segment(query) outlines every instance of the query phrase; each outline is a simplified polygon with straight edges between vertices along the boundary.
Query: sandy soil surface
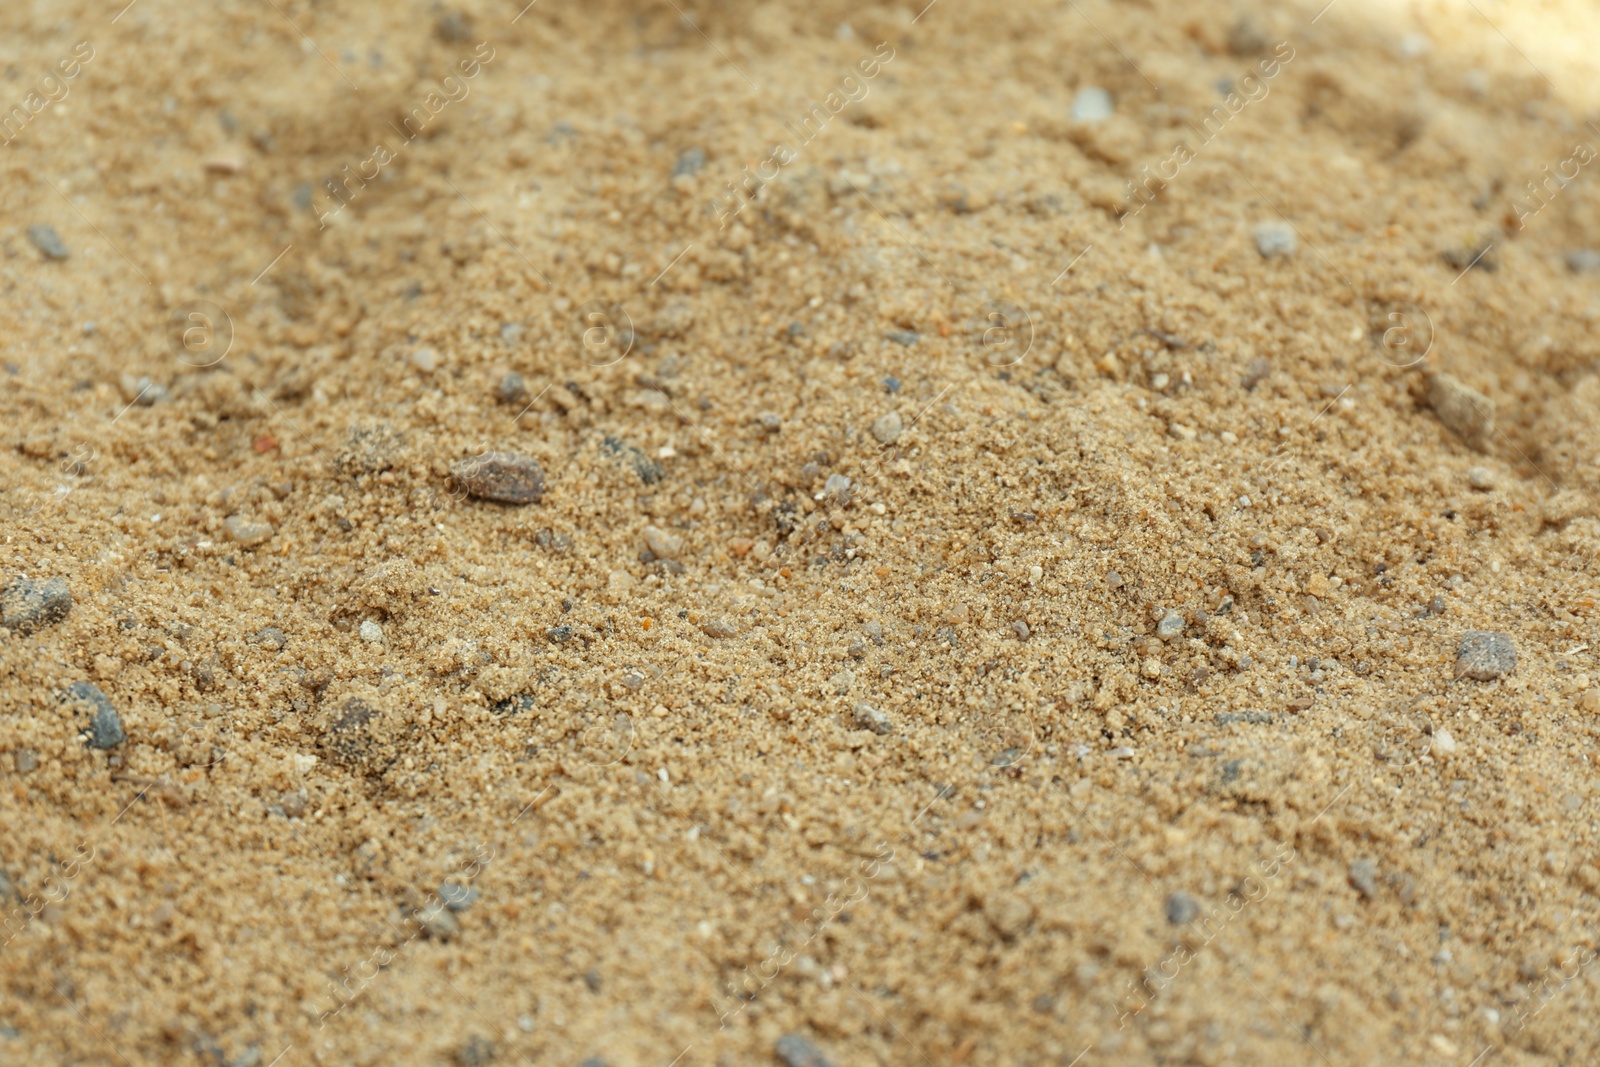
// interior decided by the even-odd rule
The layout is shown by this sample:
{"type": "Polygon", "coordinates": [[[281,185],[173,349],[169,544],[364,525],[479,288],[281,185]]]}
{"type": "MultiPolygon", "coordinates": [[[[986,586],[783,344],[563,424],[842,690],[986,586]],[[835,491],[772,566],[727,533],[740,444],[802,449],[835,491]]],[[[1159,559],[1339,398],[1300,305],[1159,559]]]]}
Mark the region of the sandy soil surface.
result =
{"type": "Polygon", "coordinates": [[[1057,3],[763,4],[135,0],[0,7],[0,915],[0,1062],[8,1064],[780,1064],[1574,1064],[1600,1062],[1600,851],[1596,823],[1600,212],[1594,9],[1585,3],[1057,3]]]}

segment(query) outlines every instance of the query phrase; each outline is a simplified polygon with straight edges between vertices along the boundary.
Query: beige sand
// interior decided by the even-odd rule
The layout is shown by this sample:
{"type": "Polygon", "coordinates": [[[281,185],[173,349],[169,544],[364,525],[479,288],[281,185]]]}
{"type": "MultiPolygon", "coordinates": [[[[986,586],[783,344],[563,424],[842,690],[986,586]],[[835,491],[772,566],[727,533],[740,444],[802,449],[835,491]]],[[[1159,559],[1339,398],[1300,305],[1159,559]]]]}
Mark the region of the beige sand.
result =
{"type": "Polygon", "coordinates": [[[1586,1064],[1600,1059],[1596,1014],[1597,410],[1596,274],[1568,270],[1568,253],[1599,246],[1592,17],[1585,4],[1295,7],[1195,2],[899,5],[416,4],[139,2],[0,10],[4,180],[0,580],[67,578],[76,604],[64,620],[0,637],[0,869],[9,880],[0,973],[3,1064],[773,1064],[793,1033],[836,1064],[1586,1064]],[[485,503],[447,477],[451,464],[493,448],[534,456],[546,483],[537,504],[485,503]],[[74,681],[99,686],[128,739],[97,750],[57,694],[74,681]],[[1508,633],[1516,669],[1488,681],[1454,675],[1466,630],[1508,633]],[[1074,121],[1084,87],[1110,93],[1109,118],[1074,121]]]}

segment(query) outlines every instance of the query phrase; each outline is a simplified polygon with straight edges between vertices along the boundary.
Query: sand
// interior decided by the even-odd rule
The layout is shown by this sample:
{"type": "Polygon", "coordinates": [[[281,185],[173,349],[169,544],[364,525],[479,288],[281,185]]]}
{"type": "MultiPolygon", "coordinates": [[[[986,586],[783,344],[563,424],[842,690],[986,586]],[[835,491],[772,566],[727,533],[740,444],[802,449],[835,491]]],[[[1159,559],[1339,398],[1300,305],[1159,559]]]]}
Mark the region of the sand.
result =
{"type": "Polygon", "coordinates": [[[178,3],[146,0],[0,11],[0,198],[0,583],[67,581],[70,613],[0,630],[0,1062],[20,1064],[797,1064],[1578,1064],[1597,1060],[1597,863],[1597,273],[1593,15],[1587,6],[1149,3],[812,5],[178,3]],[[539,464],[537,501],[496,503],[450,470],[490,451],[539,464]],[[103,692],[126,738],[93,717],[79,682],[103,692]]]}

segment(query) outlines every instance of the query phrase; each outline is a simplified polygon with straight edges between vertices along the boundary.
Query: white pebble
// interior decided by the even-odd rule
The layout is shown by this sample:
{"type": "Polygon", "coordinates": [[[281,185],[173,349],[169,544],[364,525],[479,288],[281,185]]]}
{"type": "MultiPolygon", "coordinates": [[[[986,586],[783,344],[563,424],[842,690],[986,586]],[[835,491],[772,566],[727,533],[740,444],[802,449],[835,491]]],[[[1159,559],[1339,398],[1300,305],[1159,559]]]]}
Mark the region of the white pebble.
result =
{"type": "Polygon", "coordinates": [[[643,535],[644,539],[650,551],[660,559],[674,559],[681,550],[681,540],[675,536],[653,525],[648,525],[644,528],[643,535]]]}
{"type": "Polygon", "coordinates": [[[430,347],[422,347],[413,351],[410,356],[412,364],[420,371],[424,373],[431,373],[438,367],[438,359],[436,351],[430,347]]]}
{"type": "Polygon", "coordinates": [[[380,624],[372,620],[366,620],[361,623],[359,630],[361,639],[367,643],[382,644],[384,636],[383,630],[380,624]]]}
{"type": "Polygon", "coordinates": [[[1253,235],[1260,254],[1265,257],[1284,256],[1292,255],[1297,250],[1297,235],[1291,226],[1283,222],[1267,222],[1254,227],[1253,235]]]}
{"type": "Polygon", "coordinates": [[[1432,737],[1432,753],[1439,758],[1449,758],[1457,752],[1458,746],[1452,735],[1444,727],[1434,730],[1432,737]]]}
{"type": "Polygon", "coordinates": [[[1075,122],[1092,123],[1103,121],[1113,115],[1113,103],[1111,95],[1104,89],[1097,86],[1085,86],[1076,94],[1071,107],[1071,117],[1075,122]]]}
{"type": "Polygon", "coordinates": [[[874,420],[871,430],[873,436],[882,444],[892,444],[900,435],[903,429],[901,416],[895,411],[891,411],[874,420]]]}

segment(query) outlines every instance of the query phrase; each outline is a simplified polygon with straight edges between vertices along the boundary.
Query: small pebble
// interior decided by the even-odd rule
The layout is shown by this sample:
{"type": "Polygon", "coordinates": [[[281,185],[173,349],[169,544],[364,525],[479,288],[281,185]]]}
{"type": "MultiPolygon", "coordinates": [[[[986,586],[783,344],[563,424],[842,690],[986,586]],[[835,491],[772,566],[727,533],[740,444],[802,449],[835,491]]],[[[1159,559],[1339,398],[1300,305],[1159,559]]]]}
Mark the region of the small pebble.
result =
{"type": "Polygon", "coordinates": [[[269,540],[274,535],[274,528],[268,523],[250,521],[239,515],[227,517],[224,524],[230,539],[245,547],[255,547],[269,540]]]}
{"type": "Polygon", "coordinates": [[[1447,373],[1440,372],[1430,375],[1427,386],[1428,403],[1444,425],[1471,447],[1479,451],[1487,451],[1492,440],[1494,412],[1494,403],[1490,398],[1466,385],[1447,373]]]}
{"type": "Polygon", "coordinates": [[[73,601],[69,585],[64,578],[53,578],[40,582],[18,575],[0,591],[0,624],[18,634],[26,634],[65,619],[72,609],[73,601]]]}
{"type": "Polygon", "coordinates": [[[1268,258],[1293,255],[1297,249],[1297,236],[1294,230],[1289,224],[1282,222],[1268,222],[1256,226],[1253,231],[1253,237],[1261,255],[1268,258]]]}
{"type": "Polygon", "coordinates": [[[362,640],[368,643],[381,644],[384,639],[383,629],[380,624],[372,620],[365,620],[360,624],[359,633],[362,640]]]}
{"type": "Polygon", "coordinates": [[[98,687],[86,681],[80,681],[70,684],[62,695],[62,702],[79,715],[88,717],[89,745],[94,748],[107,749],[118,746],[127,739],[120,717],[108,699],[98,687]]]}
{"type": "Polygon", "coordinates": [[[1474,490],[1487,491],[1494,489],[1494,480],[1492,471],[1488,468],[1480,466],[1475,466],[1466,471],[1469,484],[1474,490]]]}
{"type": "Polygon", "coordinates": [[[466,910],[482,896],[481,892],[471,887],[452,881],[444,881],[439,888],[438,895],[447,908],[455,912],[461,912],[466,910]]]}
{"type": "Polygon", "coordinates": [[[1168,922],[1174,925],[1183,925],[1193,920],[1199,913],[1200,908],[1198,902],[1190,895],[1180,890],[1169,895],[1165,902],[1165,914],[1168,922]]]}
{"type": "Polygon", "coordinates": [[[914,346],[920,338],[917,332],[908,330],[891,330],[885,335],[887,339],[906,347],[914,346]]]}
{"type": "Polygon", "coordinates": [[[1170,640],[1182,634],[1186,624],[1183,616],[1175,611],[1168,611],[1160,619],[1157,626],[1157,636],[1164,640],[1170,640]]]}
{"type": "Polygon", "coordinates": [[[1027,624],[1024,620],[1016,620],[1011,624],[1011,628],[1016,634],[1020,641],[1028,641],[1031,632],[1027,624]]]}
{"type": "Polygon", "coordinates": [[[46,224],[34,224],[28,228],[28,239],[45,256],[54,260],[63,260],[69,257],[69,251],[53,227],[46,224]]]}
{"type": "Polygon", "coordinates": [[[903,426],[901,417],[897,411],[891,411],[879,417],[873,422],[871,430],[874,437],[882,444],[886,445],[894,443],[902,432],[903,426]]]}
{"type": "Polygon", "coordinates": [[[1098,86],[1085,86],[1078,91],[1073,100],[1070,113],[1073,121],[1081,123],[1096,123],[1104,121],[1112,116],[1114,109],[1112,97],[1108,91],[1098,86]]]}
{"type": "Polygon", "coordinates": [[[558,644],[564,643],[573,637],[574,631],[572,626],[566,624],[562,624],[551,628],[547,631],[549,639],[558,644]]]}
{"type": "Polygon", "coordinates": [[[1377,894],[1377,865],[1373,859],[1363,857],[1356,860],[1350,865],[1347,876],[1350,885],[1358,891],[1364,899],[1372,900],[1377,894]]]}
{"type": "Polygon", "coordinates": [[[675,559],[682,549],[682,543],[680,538],[652,524],[645,527],[643,531],[643,537],[649,550],[659,559],[675,559]]]}
{"type": "Polygon", "coordinates": [[[1105,579],[1107,587],[1114,590],[1120,588],[1124,583],[1124,579],[1115,569],[1107,572],[1105,579]]]}
{"type": "Polygon", "coordinates": [[[736,636],[737,630],[731,622],[720,618],[710,618],[701,623],[701,629],[706,635],[716,639],[722,639],[736,636]]]}
{"type": "Polygon", "coordinates": [[[423,373],[431,373],[438,368],[438,354],[432,347],[421,347],[412,351],[410,355],[410,361],[417,370],[423,373]]]}
{"type": "Polygon", "coordinates": [[[257,644],[274,652],[287,646],[287,637],[281,629],[274,627],[266,627],[256,633],[252,640],[257,644]]]}
{"type": "Polygon", "coordinates": [[[838,473],[834,473],[829,475],[824,484],[824,490],[825,494],[842,495],[851,485],[851,479],[838,473]]]}
{"type": "Polygon", "coordinates": [[[423,931],[430,937],[441,941],[453,939],[460,931],[460,925],[453,912],[441,901],[432,902],[417,913],[416,918],[423,931]]]}
{"type": "Polygon", "coordinates": [[[1468,678],[1481,681],[1493,680],[1513,670],[1517,661],[1515,645],[1509,634],[1496,631],[1467,631],[1462,635],[1458,648],[1454,678],[1468,678]]]}
{"type": "Polygon", "coordinates": [[[704,149],[699,147],[691,147],[680,154],[675,162],[672,174],[674,178],[684,176],[691,176],[699,172],[704,166],[706,162],[706,153],[704,149]]]}
{"type": "Polygon", "coordinates": [[[1600,250],[1586,249],[1572,252],[1567,256],[1567,266],[1573,273],[1589,273],[1600,272],[1600,250]]]}
{"type": "Polygon", "coordinates": [[[1443,728],[1433,730],[1431,748],[1432,754],[1442,759],[1447,759],[1455,754],[1458,749],[1458,745],[1449,731],[1443,728]]]}
{"type": "Polygon", "coordinates": [[[1270,375],[1271,369],[1270,361],[1262,357],[1253,358],[1247,368],[1246,373],[1241,380],[1241,386],[1248,391],[1252,390],[1263,380],[1270,375]]]}
{"type": "Polygon", "coordinates": [[[451,479],[470,496],[507,504],[537,503],[541,500],[544,487],[544,475],[540,464],[532,457],[521,453],[492,451],[455,462],[450,468],[451,479]]]}
{"type": "Polygon", "coordinates": [[[874,733],[882,735],[892,731],[893,725],[887,714],[864,702],[859,702],[854,705],[853,712],[853,724],[856,729],[863,730],[869,730],[874,733]]]}
{"type": "Polygon", "coordinates": [[[757,419],[762,428],[768,432],[778,432],[782,426],[782,422],[781,417],[774,413],[770,412],[764,412],[758,415],[757,419]]]}
{"type": "Polygon", "coordinates": [[[1249,15],[1241,15],[1230,29],[1227,39],[1228,48],[1235,56],[1245,56],[1258,55],[1266,51],[1271,43],[1266,31],[1256,19],[1249,15]]]}
{"type": "Polygon", "coordinates": [[[882,383],[886,391],[891,394],[898,394],[901,389],[901,381],[896,377],[891,375],[884,378],[882,383]]]}
{"type": "Polygon", "coordinates": [[[775,1052],[787,1067],[835,1067],[817,1047],[804,1037],[793,1033],[780,1036],[774,1047],[775,1052]]]}

